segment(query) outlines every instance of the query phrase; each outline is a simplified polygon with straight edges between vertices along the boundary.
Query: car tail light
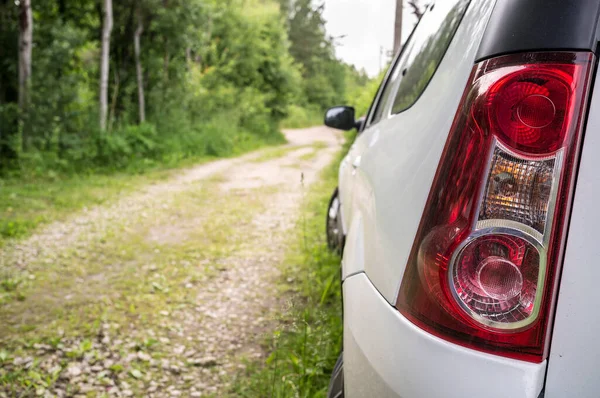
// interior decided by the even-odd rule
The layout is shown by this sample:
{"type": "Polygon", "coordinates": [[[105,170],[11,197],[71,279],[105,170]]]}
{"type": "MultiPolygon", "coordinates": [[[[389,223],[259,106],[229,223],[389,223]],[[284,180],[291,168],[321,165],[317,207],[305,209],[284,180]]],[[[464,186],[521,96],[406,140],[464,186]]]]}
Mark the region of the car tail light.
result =
{"type": "Polygon", "coordinates": [[[397,309],[416,325],[437,336],[464,346],[499,355],[535,362],[541,362],[546,356],[546,340],[564,240],[564,229],[569,211],[573,177],[580,139],[582,123],[594,56],[586,52],[542,52],[503,56],[481,62],[474,67],[444,149],[409,259],[397,301],[397,309]]]}

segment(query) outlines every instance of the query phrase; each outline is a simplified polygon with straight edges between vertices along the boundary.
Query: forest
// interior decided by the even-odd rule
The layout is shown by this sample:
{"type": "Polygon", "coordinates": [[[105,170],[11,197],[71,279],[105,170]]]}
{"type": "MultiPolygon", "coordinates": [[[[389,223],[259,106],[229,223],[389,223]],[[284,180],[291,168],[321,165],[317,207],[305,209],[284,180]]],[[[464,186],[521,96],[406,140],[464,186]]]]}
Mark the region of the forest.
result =
{"type": "Polygon", "coordinates": [[[104,173],[116,170],[137,171],[158,165],[176,165],[184,160],[210,156],[224,156],[284,140],[279,128],[319,124],[322,111],[329,106],[341,103],[355,104],[364,113],[376,86],[365,74],[335,58],[333,39],[326,34],[322,6],[309,0],[123,0],[0,0],[0,179],[43,179],[72,174],[104,173]],[[369,84],[368,95],[362,89],[369,84]]]}

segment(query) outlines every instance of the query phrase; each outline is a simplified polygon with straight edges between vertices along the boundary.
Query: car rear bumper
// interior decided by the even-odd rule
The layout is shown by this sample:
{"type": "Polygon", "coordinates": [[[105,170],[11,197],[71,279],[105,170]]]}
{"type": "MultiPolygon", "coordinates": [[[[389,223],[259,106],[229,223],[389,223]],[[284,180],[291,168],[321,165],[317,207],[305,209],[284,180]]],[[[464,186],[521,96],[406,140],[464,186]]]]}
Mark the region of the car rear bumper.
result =
{"type": "Polygon", "coordinates": [[[542,390],[547,361],[536,364],[485,354],[449,343],[425,332],[408,321],[380,295],[363,272],[346,279],[343,284],[344,296],[344,364],[345,396],[350,398],[359,397],[392,397],[396,398],[445,397],[537,398],[542,390]]]}

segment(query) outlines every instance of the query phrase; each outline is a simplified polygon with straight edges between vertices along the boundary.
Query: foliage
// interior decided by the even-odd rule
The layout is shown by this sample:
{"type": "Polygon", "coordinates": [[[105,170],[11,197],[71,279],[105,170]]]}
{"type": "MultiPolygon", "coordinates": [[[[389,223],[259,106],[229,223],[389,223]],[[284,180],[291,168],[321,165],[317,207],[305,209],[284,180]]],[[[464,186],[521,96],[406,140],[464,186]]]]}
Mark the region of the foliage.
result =
{"type": "Polygon", "coordinates": [[[314,106],[305,106],[303,107],[294,105],[289,108],[287,117],[282,121],[282,125],[288,128],[303,128],[320,125],[323,123],[323,112],[318,108],[314,106]]]}
{"type": "Polygon", "coordinates": [[[347,96],[346,103],[355,107],[357,117],[366,116],[367,113],[376,95],[384,75],[383,71],[382,74],[376,78],[366,82],[364,86],[358,85],[351,87],[347,96]]]}
{"type": "Polygon", "coordinates": [[[326,33],[322,6],[316,6],[309,0],[125,0],[113,3],[114,26],[111,37],[109,91],[109,118],[107,131],[101,131],[98,125],[99,66],[102,13],[97,0],[83,0],[77,3],[57,0],[33,3],[34,27],[33,73],[30,86],[31,105],[20,114],[16,104],[18,96],[17,70],[18,2],[0,2],[0,127],[0,176],[43,177],[51,173],[67,174],[105,170],[138,170],[146,166],[205,156],[223,156],[244,148],[281,141],[278,124],[296,127],[319,123],[324,109],[344,101],[349,91],[358,91],[368,80],[365,75],[335,59],[333,41],[326,33]],[[147,120],[139,125],[137,84],[133,39],[138,18],[142,21],[141,55],[147,120]]]}
{"type": "Polygon", "coordinates": [[[289,106],[300,99],[301,75],[289,52],[286,26],[275,3],[270,1],[164,0],[129,0],[114,2],[114,28],[111,36],[108,129],[102,132],[97,125],[101,15],[97,1],[83,0],[77,4],[58,0],[33,3],[34,29],[33,73],[31,83],[31,107],[20,115],[16,105],[18,92],[17,69],[18,2],[0,2],[0,167],[0,176],[42,177],[50,173],[70,173],[86,171],[132,169],[194,157],[227,155],[263,143],[282,142],[277,124],[287,115],[289,106]],[[141,9],[144,31],[141,37],[141,58],[146,96],[147,123],[139,125],[136,71],[133,50],[133,37],[137,10],[141,9]]]}
{"type": "Polygon", "coordinates": [[[109,118],[107,130],[102,132],[98,125],[98,114],[101,8],[96,0],[83,0],[77,3],[57,0],[33,3],[34,29],[33,72],[30,84],[30,106],[20,112],[17,106],[18,38],[18,2],[0,2],[0,170],[0,176],[42,177],[50,173],[68,174],[104,170],[136,170],[151,165],[197,157],[228,155],[240,149],[283,140],[278,130],[280,122],[292,128],[320,122],[320,116],[325,108],[343,102],[349,92],[367,83],[366,75],[334,58],[333,41],[326,33],[322,5],[316,6],[309,0],[125,0],[113,3],[114,26],[111,37],[109,89],[109,118]],[[142,22],[141,61],[147,118],[144,124],[139,125],[137,80],[133,40],[138,19],[142,22]]]}
{"type": "Polygon", "coordinates": [[[315,6],[311,0],[279,0],[283,14],[287,21],[290,44],[290,52],[295,61],[300,65],[302,76],[303,101],[299,104],[307,108],[310,113],[322,112],[327,108],[335,105],[339,105],[348,98],[348,94],[365,86],[370,81],[364,71],[358,72],[355,67],[341,63],[335,58],[334,49],[334,38],[327,35],[325,29],[325,20],[323,16],[324,4],[315,6]]]}

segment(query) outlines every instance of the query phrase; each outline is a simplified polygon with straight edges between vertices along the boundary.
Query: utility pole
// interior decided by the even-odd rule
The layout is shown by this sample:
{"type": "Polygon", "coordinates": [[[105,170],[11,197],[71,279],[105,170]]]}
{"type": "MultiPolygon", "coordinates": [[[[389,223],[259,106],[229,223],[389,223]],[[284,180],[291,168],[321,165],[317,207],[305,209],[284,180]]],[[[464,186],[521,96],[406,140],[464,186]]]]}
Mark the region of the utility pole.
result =
{"type": "Polygon", "coordinates": [[[394,44],[393,48],[394,54],[397,54],[401,47],[402,40],[402,18],[403,4],[403,0],[396,0],[395,22],[394,27],[394,44]]]}

